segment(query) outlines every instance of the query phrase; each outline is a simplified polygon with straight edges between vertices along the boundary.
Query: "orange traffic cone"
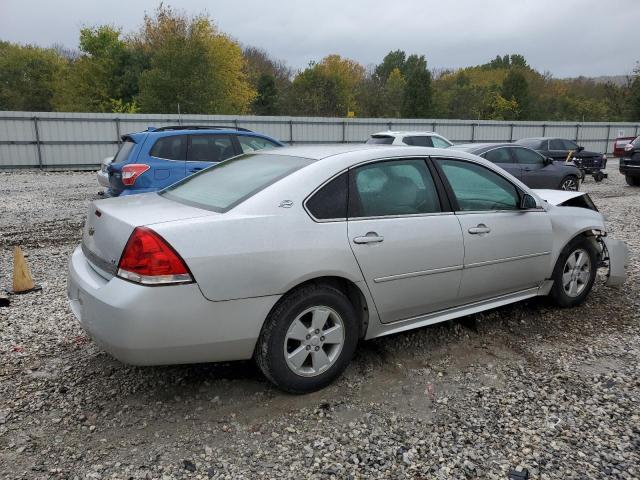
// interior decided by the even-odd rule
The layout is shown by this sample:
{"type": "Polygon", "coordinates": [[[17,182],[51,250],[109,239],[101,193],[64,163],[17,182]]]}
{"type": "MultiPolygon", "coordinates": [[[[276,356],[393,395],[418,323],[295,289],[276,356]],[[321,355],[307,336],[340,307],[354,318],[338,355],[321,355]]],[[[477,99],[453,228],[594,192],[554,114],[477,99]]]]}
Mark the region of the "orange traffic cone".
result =
{"type": "Polygon", "coordinates": [[[26,293],[37,290],[41,290],[40,286],[34,284],[31,273],[21,249],[19,246],[14,246],[14,260],[13,283],[13,289],[12,293],[17,294],[26,293]]]}

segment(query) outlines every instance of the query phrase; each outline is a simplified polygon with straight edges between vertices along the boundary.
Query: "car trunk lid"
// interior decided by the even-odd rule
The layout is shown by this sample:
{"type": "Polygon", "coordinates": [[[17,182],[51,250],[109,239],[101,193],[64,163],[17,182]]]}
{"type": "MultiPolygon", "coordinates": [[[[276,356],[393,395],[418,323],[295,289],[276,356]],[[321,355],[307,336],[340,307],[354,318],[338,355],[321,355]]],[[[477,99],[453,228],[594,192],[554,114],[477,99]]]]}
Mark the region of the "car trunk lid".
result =
{"type": "Polygon", "coordinates": [[[154,193],[93,201],[89,206],[87,217],[83,232],[82,249],[89,262],[99,274],[106,278],[112,278],[117,273],[117,266],[125,246],[133,230],[139,226],[151,226],[159,223],[220,214],[179,203],[166,199],[154,193]]]}

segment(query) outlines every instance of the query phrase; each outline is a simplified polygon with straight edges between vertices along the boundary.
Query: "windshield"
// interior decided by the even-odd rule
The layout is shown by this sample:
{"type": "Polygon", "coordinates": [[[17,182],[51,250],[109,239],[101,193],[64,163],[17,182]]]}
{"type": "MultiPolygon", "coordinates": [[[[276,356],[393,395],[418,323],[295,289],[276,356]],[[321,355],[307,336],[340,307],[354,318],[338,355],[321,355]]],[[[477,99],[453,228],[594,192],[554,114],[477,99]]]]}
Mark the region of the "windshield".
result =
{"type": "Polygon", "coordinates": [[[382,144],[389,145],[393,143],[394,137],[386,135],[374,135],[369,138],[365,143],[368,144],[382,144]]]}
{"type": "Polygon", "coordinates": [[[217,164],[189,177],[163,190],[160,195],[173,200],[222,213],[226,212],[270,185],[313,162],[311,159],[282,155],[257,153],[242,155],[217,164]]]}

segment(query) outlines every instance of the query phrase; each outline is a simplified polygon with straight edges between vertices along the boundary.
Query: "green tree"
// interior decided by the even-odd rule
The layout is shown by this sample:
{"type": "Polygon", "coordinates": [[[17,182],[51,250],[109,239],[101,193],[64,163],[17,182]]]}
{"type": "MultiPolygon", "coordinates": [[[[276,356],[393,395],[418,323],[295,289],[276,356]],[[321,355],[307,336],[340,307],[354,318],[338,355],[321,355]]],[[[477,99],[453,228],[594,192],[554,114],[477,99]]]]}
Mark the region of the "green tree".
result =
{"type": "Polygon", "coordinates": [[[252,111],[258,115],[276,115],[278,111],[279,96],[274,76],[264,73],[259,78],[257,84],[257,93],[252,106],[252,111]]]}
{"type": "Polygon", "coordinates": [[[290,90],[290,96],[293,112],[306,115],[333,116],[345,116],[351,111],[357,113],[359,108],[357,101],[360,88],[364,80],[365,74],[364,68],[356,62],[343,58],[338,55],[329,55],[319,63],[311,63],[308,68],[301,72],[295,77],[290,90]]]}
{"type": "Polygon", "coordinates": [[[501,96],[507,100],[512,100],[516,102],[518,106],[518,114],[516,119],[524,119],[528,117],[529,113],[529,88],[528,83],[524,75],[520,72],[516,70],[510,70],[503,81],[501,89],[501,96]]]}
{"type": "Polygon", "coordinates": [[[629,112],[628,117],[630,121],[640,121],[640,63],[635,70],[635,75],[630,87],[629,98],[629,112]]]}
{"type": "Polygon", "coordinates": [[[408,118],[426,118],[431,114],[432,106],[432,98],[431,75],[427,67],[427,63],[423,55],[410,55],[405,62],[405,73],[406,85],[404,91],[402,106],[402,116],[408,118]]]}
{"type": "Polygon", "coordinates": [[[401,74],[405,75],[406,57],[405,51],[400,50],[396,50],[390,52],[385,56],[380,64],[376,66],[374,73],[383,83],[386,82],[391,73],[395,70],[399,70],[401,74]]]}
{"type": "Polygon", "coordinates": [[[120,29],[110,26],[105,25],[96,27],[80,29],[80,45],[81,55],[71,62],[68,76],[58,84],[54,101],[58,110],[73,111],[110,112],[114,103],[132,104],[138,92],[138,79],[142,71],[148,64],[148,58],[143,52],[130,45],[122,38],[120,29]]]}
{"type": "Polygon", "coordinates": [[[0,41],[0,110],[33,111],[52,111],[53,90],[58,78],[64,76],[66,68],[66,60],[61,57],[52,49],[45,49],[29,45],[23,46],[7,42],[0,41]]]}
{"type": "Polygon", "coordinates": [[[141,74],[138,101],[142,112],[165,113],[176,112],[179,104],[181,112],[198,114],[203,113],[235,114],[247,112],[256,93],[248,81],[241,48],[237,43],[218,31],[209,18],[205,16],[187,17],[161,5],[152,17],[146,15],[143,29],[137,40],[150,57],[150,67],[141,74]]]}
{"type": "Polygon", "coordinates": [[[385,117],[400,117],[402,109],[404,95],[407,82],[398,68],[395,68],[388,76],[384,86],[384,91],[385,117]]]}

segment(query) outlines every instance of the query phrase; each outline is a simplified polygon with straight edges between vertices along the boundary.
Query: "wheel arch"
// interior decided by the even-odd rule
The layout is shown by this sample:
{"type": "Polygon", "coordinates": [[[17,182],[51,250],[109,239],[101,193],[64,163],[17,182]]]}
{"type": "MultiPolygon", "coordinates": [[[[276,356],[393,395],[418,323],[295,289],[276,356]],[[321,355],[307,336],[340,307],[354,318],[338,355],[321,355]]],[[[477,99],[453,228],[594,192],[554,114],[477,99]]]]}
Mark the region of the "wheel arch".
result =
{"type": "Polygon", "coordinates": [[[326,285],[336,289],[343,293],[348,299],[355,309],[360,328],[359,335],[361,339],[365,337],[372,315],[376,315],[376,310],[372,300],[368,295],[368,291],[365,290],[367,286],[359,285],[354,280],[340,275],[332,275],[328,274],[315,276],[301,280],[290,286],[287,290],[271,309],[269,315],[290,294],[295,291],[308,285],[326,285]]]}

